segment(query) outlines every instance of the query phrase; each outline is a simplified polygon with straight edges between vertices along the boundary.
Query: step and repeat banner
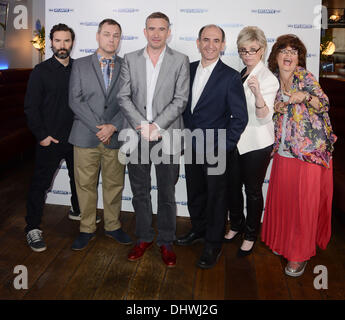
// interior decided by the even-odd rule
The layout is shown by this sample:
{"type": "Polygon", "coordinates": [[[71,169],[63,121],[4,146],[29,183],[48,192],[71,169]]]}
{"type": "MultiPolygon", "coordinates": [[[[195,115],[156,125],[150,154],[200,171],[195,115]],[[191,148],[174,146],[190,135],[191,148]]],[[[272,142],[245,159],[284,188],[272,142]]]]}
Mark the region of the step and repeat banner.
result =
{"type": "MultiPolygon", "coordinates": [[[[76,36],[72,57],[77,58],[92,54],[97,49],[96,34],[99,23],[106,18],[113,18],[121,24],[123,33],[118,55],[122,56],[126,53],[142,48],[147,44],[143,33],[146,17],[153,12],[160,11],[166,14],[171,22],[171,35],[168,42],[170,47],[188,55],[191,61],[200,60],[200,55],[196,46],[196,40],[200,28],[207,24],[216,24],[224,29],[226,36],[226,48],[221,60],[238,71],[244,67],[237,53],[236,38],[241,29],[246,26],[258,26],[264,31],[268,42],[267,59],[272,46],[279,35],[286,34],[296,34],[304,43],[308,49],[307,67],[317,78],[319,73],[319,56],[320,36],[321,0],[293,0],[287,1],[265,0],[243,0],[239,1],[219,0],[214,1],[202,0],[106,0],[89,1],[81,0],[46,0],[46,57],[53,55],[50,47],[49,32],[54,24],[65,23],[74,29],[76,36]]],[[[70,195],[69,180],[65,163],[62,163],[51,189],[47,196],[47,203],[55,204],[70,205],[70,195]]],[[[181,158],[180,175],[176,188],[177,215],[182,216],[188,216],[187,201],[183,160],[181,158]]],[[[122,211],[134,211],[131,203],[132,197],[128,175],[126,169],[125,186],[122,199],[122,211]]],[[[152,190],[151,194],[154,214],[157,209],[157,190],[154,169],[152,167],[152,190]]],[[[99,188],[98,207],[103,209],[102,193],[100,177],[99,188]]],[[[270,171],[269,166],[263,190],[266,196],[270,171]]]]}

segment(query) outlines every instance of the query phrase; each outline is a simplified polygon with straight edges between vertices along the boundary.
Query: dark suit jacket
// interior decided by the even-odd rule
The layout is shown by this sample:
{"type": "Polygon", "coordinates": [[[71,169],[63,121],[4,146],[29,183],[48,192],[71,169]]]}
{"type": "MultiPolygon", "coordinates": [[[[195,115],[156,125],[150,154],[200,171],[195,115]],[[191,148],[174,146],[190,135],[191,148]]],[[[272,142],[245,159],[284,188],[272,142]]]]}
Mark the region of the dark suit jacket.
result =
{"type": "MultiPolygon", "coordinates": [[[[226,150],[231,151],[235,149],[240,137],[246,126],[248,121],[248,116],[245,95],[240,75],[237,71],[226,65],[220,59],[214,69],[194,109],[193,114],[191,113],[192,89],[195,76],[199,61],[194,62],[190,64],[190,75],[191,77],[189,98],[186,109],[183,115],[184,119],[185,127],[191,130],[201,128],[205,133],[206,129],[226,129],[226,150]]],[[[215,133],[215,146],[217,146],[217,136],[215,133]]]]}

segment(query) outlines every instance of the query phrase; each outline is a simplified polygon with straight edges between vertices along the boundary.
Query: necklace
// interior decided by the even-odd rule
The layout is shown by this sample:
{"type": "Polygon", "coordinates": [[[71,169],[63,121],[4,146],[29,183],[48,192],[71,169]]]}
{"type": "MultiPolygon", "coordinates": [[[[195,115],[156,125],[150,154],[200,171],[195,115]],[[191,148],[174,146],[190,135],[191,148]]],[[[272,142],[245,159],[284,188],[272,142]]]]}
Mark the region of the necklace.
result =
{"type": "Polygon", "coordinates": [[[293,72],[288,78],[286,82],[281,78],[283,77],[280,77],[281,84],[281,88],[282,87],[284,92],[290,92],[292,83],[291,79],[292,81],[293,72]]]}

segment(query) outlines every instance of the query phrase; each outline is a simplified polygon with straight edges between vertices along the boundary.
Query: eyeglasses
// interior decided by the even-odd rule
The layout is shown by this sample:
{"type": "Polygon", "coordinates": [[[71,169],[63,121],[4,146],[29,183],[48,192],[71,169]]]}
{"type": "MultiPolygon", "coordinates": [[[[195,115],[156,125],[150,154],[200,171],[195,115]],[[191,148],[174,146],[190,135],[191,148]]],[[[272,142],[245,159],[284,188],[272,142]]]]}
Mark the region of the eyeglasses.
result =
{"type": "Polygon", "coordinates": [[[255,50],[256,49],[250,49],[249,51],[244,49],[242,49],[238,50],[238,53],[242,56],[249,54],[250,55],[255,55],[261,48],[261,47],[255,50]]]}
{"type": "Polygon", "coordinates": [[[286,49],[282,49],[281,48],[280,53],[285,54],[297,55],[298,54],[298,50],[294,49],[289,49],[291,50],[286,49]]]}

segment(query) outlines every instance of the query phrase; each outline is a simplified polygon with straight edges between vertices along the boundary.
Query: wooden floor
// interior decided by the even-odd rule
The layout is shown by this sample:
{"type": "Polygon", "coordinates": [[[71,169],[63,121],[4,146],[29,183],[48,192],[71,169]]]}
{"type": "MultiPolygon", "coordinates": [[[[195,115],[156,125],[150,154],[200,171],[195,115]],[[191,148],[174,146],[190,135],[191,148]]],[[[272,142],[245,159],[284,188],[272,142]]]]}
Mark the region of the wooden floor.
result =
{"type": "MultiPolygon", "coordinates": [[[[130,247],[121,245],[104,236],[102,223],[98,224],[97,237],[84,251],[75,252],[70,249],[72,243],[78,232],[78,223],[67,218],[68,207],[64,206],[47,205],[44,212],[43,233],[48,249],[42,253],[35,253],[26,244],[24,233],[25,200],[32,168],[32,161],[30,160],[1,176],[0,183],[0,300],[15,299],[90,299],[101,300],[111,299],[134,300],[204,300],[243,299],[297,300],[302,299],[322,300],[333,299],[340,300],[345,298],[345,228],[337,218],[333,218],[333,235],[326,251],[319,251],[308,264],[304,276],[295,279],[285,276],[283,271],[286,263],[284,259],[271,253],[266,246],[258,242],[252,255],[240,259],[235,256],[240,242],[224,245],[223,255],[215,268],[208,270],[202,270],[194,266],[202,250],[202,244],[186,247],[175,247],[177,258],[177,266],[173,269],[167,269],[162,262],[158,248],[154,245],[139,262],[129,262],[126,258],[130,247]],[[18,265],[27,266],[29,286],[27,290],[15,290],[13,282],[16,276],[13,269],[18,265]],[[325,265],[328,271],[328,289],[315,290],[313,283],[316,276],[313,272],[316,265],[325,265]]],[[[134,237],[135,221],[133,213],[122,213],[123,228],[134,237]]],[[[184,234],[190,227],[188,218],[178,218],[177,235],[184,234]]]]}

